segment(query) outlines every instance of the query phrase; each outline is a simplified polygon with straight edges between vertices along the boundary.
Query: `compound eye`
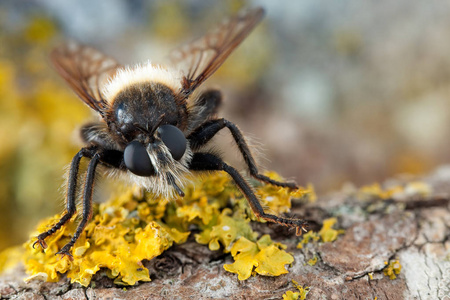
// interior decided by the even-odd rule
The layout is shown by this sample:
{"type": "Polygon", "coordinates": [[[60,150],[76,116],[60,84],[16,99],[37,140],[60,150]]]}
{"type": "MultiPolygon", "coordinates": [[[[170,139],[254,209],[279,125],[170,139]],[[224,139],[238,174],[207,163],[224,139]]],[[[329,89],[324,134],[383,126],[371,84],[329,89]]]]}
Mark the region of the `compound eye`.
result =
{"type": "Polygon", "coordinates": [[[148,154],[144,146],[139,141],[133,141],[127,145],[124,152],[124,162],[127,168],[133,173],[139,176],[148,176],[155,175],[155,171],[148,154]]]}
{"type": "Polygon", "coordinates": [[[182,131],[175,126],[171,125],[163,125],[158,128],[158,132],[163,142],[168,148],[173,158],[178,161],[182,158],[186,150],[187,142],[185,137],[182,131]]]}

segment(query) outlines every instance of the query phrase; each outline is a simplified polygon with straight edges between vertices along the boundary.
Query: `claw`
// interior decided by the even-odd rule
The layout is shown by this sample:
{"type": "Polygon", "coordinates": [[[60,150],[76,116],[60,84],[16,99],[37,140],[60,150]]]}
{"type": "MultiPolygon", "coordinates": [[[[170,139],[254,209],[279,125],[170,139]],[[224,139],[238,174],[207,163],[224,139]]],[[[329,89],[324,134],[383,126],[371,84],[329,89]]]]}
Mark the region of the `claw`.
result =
{"type": "Polygon", "coordinates": [[[289,187],[292,191],[296,191],[300,189],[300,187],[296,185],[293,185],[295,186],[289,187]]]}
{"type": "Polygon", "coordinates": [[[65,257],[69,257],[67,258],[71,261],[73,261],[73,257],[72,254],[67,251],[62,249],[63,250],[61,250],[54,255],[59,255],[57,254],[61,255],[61,259],[63,259],[65,257]]]}
{"type": "Polygon", "coordinates": [[[47,249],[47,247],[48,247],[46,243],[43,239],[39,239],[39,237],[33,244],[32,246],[34,250],[37,243],[38,244],[39,244],[42,249],[47,249]]]}
{"type": "Polygon", "coordinates": [[[301,236],[303,232],[307,232],[308,230],[307,231],[308,224],[305,223],[297,227],[296,228],[296,236],[301,236]]]}

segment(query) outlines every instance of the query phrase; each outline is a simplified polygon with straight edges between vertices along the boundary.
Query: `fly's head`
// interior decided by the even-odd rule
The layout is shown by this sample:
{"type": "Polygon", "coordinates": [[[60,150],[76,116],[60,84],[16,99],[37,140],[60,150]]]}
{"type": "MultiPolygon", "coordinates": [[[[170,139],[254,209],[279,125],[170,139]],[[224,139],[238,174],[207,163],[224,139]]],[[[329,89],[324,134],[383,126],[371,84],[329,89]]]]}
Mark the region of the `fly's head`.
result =
{"type": "Polygon", "coordinates": [[[170,89],[160,85],[144,84],[139,86],[128,88],[126,92],[118,95],[113,106],[113,110],[108,126],[120,144],[123,151],[123,162],[133,182],[143,182],[143,186],[150,187],[160,194],[170,195],[173,190],[182,195],[182,191],[178,184],[183,185],[183,179],[188,171],[188,166],[192,156],[188,141],[182,129],[183,119],[182,109],[176,104],[176,99],[170,89]]]}
{"type": "Polygon", "coordinates": [[[124,150],[124,163],[130,174],[131,181],[146,187],[150,187],[158,194],[162,194],[169,197],[175,192],[182,196],[183,194],[182,189],[184,181],[192,155],[189,144],[182,131],[175,126],[168,124],[158,126],[154,131],[145,131],[137,135],[126,146],[124,150]]]}

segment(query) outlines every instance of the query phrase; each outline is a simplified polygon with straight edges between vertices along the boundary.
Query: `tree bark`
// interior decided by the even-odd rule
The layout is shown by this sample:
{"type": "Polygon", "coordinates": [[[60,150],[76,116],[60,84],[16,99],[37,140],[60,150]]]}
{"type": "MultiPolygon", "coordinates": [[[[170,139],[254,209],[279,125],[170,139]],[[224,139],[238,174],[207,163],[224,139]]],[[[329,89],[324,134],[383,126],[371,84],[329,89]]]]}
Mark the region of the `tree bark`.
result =
{"type": "Polygon", "coordinates": [[[2,298],[17,299],[279,299],[288,291],[296,292],[292,279],[311,290],[305,299],[450,299],[450,167],[443,167],[430,175],[419,179],[429,187],[431,192],[425,195],[411,188],[418,179],[393,179],[386,181],[383,187],[402,186],[404,191],[388,197],[374,197],[362,200],[355,188],[347,188],[320,198],[315,203],[294,205],[292,213],[310,219],[310,230],[318,231],[324,219],[332,216],[338,219],[335,228],[346,230],[335,242],[305,244],[301,250],[296,247],[301,239],[288,229],[272,224],[254,223],[255,229],[262,233],[269,233],[273,240],[286,244],[295,259],[294,263],[287,267],[289,273],[278,277],[255,276],[245,281],[239,281],[236,275],[225,271],[222,265],[233,262],[231,256],[220,251],[210,251],[206,246],[197,244],[191,238],[187,243],[174,246],[159,257],[144,263],[150,270],[152,281],[129,287],[118,286],[100,272],[87,289],[72,283],[66,277],[57,283],[34,281],[25,284],[23,266],[19,265],[0,276],[0,294],[2,298]],[[398,258],[402,268],[396,279],[391,279],[383,273],[387,262],[398,258]],[[317,257],[317,263],[310,265],[307,261],[317,257]]]}

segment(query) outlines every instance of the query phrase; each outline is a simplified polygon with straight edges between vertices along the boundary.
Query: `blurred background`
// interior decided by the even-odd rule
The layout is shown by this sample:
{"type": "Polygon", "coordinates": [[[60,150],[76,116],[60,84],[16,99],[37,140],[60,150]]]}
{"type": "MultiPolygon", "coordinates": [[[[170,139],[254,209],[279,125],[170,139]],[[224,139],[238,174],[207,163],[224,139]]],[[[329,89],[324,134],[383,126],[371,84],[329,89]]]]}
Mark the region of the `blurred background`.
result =
{"type": "Polygon", "coordinates": [[[95,46],[125,64],[150,60],[158,62],[173,48],[202,34],[225,17],[233,14],[245,6],[263,6],[268,13],[264,21],[205,85],[221,87],[225,97],[220,115],[236,123],[259,147],[266,158],[262,162],[266,169],[273,170],[304,185],[312,183],[319,195],[338,189],[349,182],[357,186],[373,183],[398,174],[423,174],[450,160],[450,6],[448,1],[362,1],[356,0],[330,1],[311,0],[297,1],[202,1],[198,0],[178,1],[111,0],[107,1],[2,0],[0,4],[0,249],[23,242],[38,220],[62,211],[64,204],[64,169],[81,146],[77,140],[77,128],[92,116],[89,110],[69,89],[51,68],[48,57],[52,47],[69,38],[95,46]]]}

